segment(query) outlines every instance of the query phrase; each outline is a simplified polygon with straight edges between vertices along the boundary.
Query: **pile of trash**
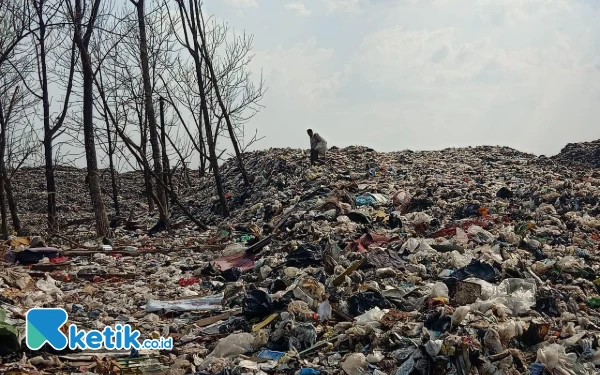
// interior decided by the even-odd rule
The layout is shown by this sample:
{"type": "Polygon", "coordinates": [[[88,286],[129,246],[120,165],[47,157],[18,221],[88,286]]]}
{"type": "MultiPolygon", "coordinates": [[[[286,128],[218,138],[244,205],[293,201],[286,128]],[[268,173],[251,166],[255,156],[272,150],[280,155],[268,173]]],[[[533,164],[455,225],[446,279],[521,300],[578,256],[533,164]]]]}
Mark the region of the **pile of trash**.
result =
{"type": "Polygon", "coordinates": [[[574,143],[570,143],[565,146],[558,155],[553,157],[554,160],[570,166],[600,168],[600,140],[590,142],[574,143]]]}
{"type": "MultiPolygon", "coordinates": [[[[223,164],[224,189],[233,215],[223,220],[212,184],[198,177],[200,189],[180,189],[181,198],[195,215],[211,224],[211,230],[199,233],[173,206],[174,226],[167,232],[116,226],[114,238],[80,240],[73,233],[83,232],[88,224],[80,224],[58,238],[10,237],[1,247],[5,267],[0,270],[0,372],[28,373],[169,374],[431,375],[598,374],[600,366],[600,205],[600,174],[593,168],[568,169],[548,159],[500,147],[480,147],[424,152],[379,153],[362,146],[329,150],[326,165],[310,168],[306,151],[273,148],[244,155],[252,186],[244,187],[234,160],[223,164]],[[172,338],[172,348],[130,350],[55,350],[47,345],[34,352],[24,345],[25,313],[33,307],[60,307],[68,312],[68,323],[90,331],[126,323],[140,331],[142,339],[172,338]]],[[[136,203],[133,195],[129,204],[143,206],[143,199],[136,203]]],[[[137,218],[150,224],[152,218],[137,218]]]]}

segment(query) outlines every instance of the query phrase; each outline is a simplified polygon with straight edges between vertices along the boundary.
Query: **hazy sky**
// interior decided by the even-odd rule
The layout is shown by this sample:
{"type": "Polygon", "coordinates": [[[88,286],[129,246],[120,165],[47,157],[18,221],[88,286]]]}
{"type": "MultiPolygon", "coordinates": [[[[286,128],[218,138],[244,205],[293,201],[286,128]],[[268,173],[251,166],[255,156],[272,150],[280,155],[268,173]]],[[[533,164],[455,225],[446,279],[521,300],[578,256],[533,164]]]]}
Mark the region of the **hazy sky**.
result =
{"type": "Polygon", "coordinates": [[[597,0],[214,0],[207,2],[208,11],[229,22],[236,31],[244,30],[255,35],[255,66],[258,74],[262,66],[268,89],[263,104],[267,107],[249,124],[266,137],[256,147],[309,147],[305,129],[311,127],[327,139],[330,146],[367,145],[381,151],[412,149],[438,149],[447,147],[489,144],[506,145],[537,154],[556,154],[566,143],[600,138],[600,7],[597,0]]]}

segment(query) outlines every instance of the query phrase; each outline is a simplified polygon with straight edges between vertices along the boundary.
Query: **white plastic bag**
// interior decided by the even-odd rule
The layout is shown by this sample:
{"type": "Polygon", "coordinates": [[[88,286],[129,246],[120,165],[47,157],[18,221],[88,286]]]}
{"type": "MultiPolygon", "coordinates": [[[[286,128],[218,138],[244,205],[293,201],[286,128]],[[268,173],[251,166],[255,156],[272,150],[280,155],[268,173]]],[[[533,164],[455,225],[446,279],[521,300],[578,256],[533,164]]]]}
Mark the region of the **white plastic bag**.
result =
{"type": "Polygon", "coordinates": [[[430,297],[433,298],[440,297],[449,298],[449,290],[445,283],[440,282],[436,282],[433,286],[430,293],[430,297]]]}
{"type": "Polygon", "coordinates": [[[379,322],[385,314],[379,307],[376,307],[367,311],[363,314],[355,318],[356,320],[356,324],[360,326],[371,326],[372,328],[376,328],[380,326],[379,322]]]}
{"type": "Polygon", "coordinates": [[[343,371],[348,375],[363,375],[367,373],[368,365],[365,355],[361,353],[355,353],[348,356],[342,365],[343,371]]]}
{"type": "Polygon", "coordinates": [[[213,351],[209,355],[208,357],[228,358],[236,357],[243,354],[254,351],[265,345],[268,339],[264,332],[260,332],[255,336],[249,333],[242,333],[232,334],[222,339],[220,339],[213,351]]]}
{"type": "Polygon", "coordinates": [[[332,315],[332,307],[328,301],[326,300],[319,304],[317,312],[318,312],[319,319],[322,321],[331,319],[332,315]]]}
{"type": "Polygon", "coordinates": [[[566,354],[564,347],[558,344],[551,344],[547,346],[537,350],[537,360],[542,363],[552,372],[555,368],[559,371],[564,371],[567,369],[572,368],[575,363],[577,359],[577,355],[574,353],[566,354]]]}

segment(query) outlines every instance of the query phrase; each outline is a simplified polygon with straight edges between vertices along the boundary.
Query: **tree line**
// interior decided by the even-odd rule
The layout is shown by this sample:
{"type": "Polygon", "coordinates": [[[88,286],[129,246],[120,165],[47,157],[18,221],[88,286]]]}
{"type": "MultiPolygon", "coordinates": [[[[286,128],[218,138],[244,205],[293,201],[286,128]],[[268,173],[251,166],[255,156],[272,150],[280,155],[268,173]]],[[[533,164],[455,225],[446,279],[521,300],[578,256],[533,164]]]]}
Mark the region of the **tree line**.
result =
{"type": "Polygon", "coordinates": [[[11,182],[19,169],[36,154],[44,164],[47,199],[47,225],[50,232],[59,231],[55,169],[66,156],[64,150],[80,148],[85,156],[86,181],[94,213],[96,234],[100,237],[109,235],[109,220],[100,185],[97,148],[105,151],[111,178],[111,196],[116,216],[122,215],[118,196],[117,161],[125,161],[129,168],[143,172],[148,208],[159,212],[159,222],[168,228],[170,206],[178,206],[199,228],[205,228],[204,223],[190,213],[178,198],[172,175],[178,171],[189,181],[190,163],[198,161],[198,174],[210,176],[216,189],[222,214],[230,216],[219,167],[226,149],[236,158],[242,184],[250,185],[243,158],[244,150],[257,139],[256,133],[250,140],[244,141],[244,125],[260,110],[265,88],[262,75],[256,78],[248,68],[252,60],[253,35],[234,33],[228,24],[206,16],[201,0],[8,0],[1,0],[0,5],[0,198],[1,229],[5,237],[9,232],[9,220],[15,232],[22,228],[11,182]]]}

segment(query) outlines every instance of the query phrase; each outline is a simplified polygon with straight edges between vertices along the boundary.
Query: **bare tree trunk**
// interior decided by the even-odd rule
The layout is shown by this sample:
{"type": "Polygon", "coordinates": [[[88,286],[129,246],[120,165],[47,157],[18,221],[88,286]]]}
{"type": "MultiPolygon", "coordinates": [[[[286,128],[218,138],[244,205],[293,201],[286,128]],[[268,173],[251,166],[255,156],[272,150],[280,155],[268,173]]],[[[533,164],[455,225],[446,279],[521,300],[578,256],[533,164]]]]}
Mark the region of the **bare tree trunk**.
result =
{"type": "MultiPolygon", "coordinates": [[[[148,51],[144,9],[144,0],[135,1],[129,0],[136,6],[138,21],[140,41],[139,39],[141,69],[144,88],[144,100],[146,112],[148,120],[154,173],[160,177],[163,175],[160,146],[158,136],[158,127],[152,97],[152,88],[150,75],[148,51]]],[[[164,187],[160,184],[156,183],[156,191],[157,203],[159,207],[159,220],[168,225],[168,212],[166,195],[164,187]]]]}
{"type": "Polygon", "coordinates": [[[148,161],[143,158],[141,146],[136,146],[135,144],[118,125],[108,106],[105,95],[102,88],[99,86],[96,80],[96,84],[99,89],[100,98],[102,99],[104,106],[114,125],[115,130],[139,164],[143,166],[145,170],[148,170],[157,182],[157,183],[162,184],[164,189],[171,197],[175,205],[177,205],[188,218],[197,225],[200,230],[207,230],[208,228],[205,224],[195,217],[192,214],[179,200],[175,192],[165,185],[161,178],[153,173],[148,164],[148,161]]]}
{"type": "MultiPolygon", "coordinates": [[[[207,143],[208,143],[210,163],[215,181],[223,216],[227,217],[231,216],[229,210],[225,196],[216,153],[216,147],[213,141],[213,137],[209,117],[204,90],[200,89],[202,106],[201,104],[201,109],[203,113],[205,128],[207,143]]],[[[196,59],[197,74],[199,84],[203,87],[199,61],[196,59]]]]}
{"type": "Polygon", "coordinates": [[[169,162],[166,145],[166,128],[165,124],[164,103],[164,99],[161,97],[159,101],[161,134],[161,142],[163,169],[163,182],[173,191],[173,184],[172,186],[170,167],[169,162]]]}
{"type": "Polygon", "coordinates": [[[51,125],[48,81],[46,57],[45,37],[46,33],[46,26],[43,20],[42,9],[41,4],[37,10],[40,27],[40,37],[39,41],[40,45],[39,59],[41,68],[41,81],[43,118],[44,128],[44,137],[43,142],[44,146],[45,168],[47,199],[48,228],[52,231],[58,231],[58,225],[56,199],[56,185],[54,171],[53,148],[53,133],[51,125]]]}
{"type": "MultiPolygon", "coordinates": [[[[97,236],[102,237],[108,235],[109,225],[108,219],[101,192],[100,181],[97,164],[97,159],[95,147],[93,115],[93,70],[84,68],[83,71],[83,122],[87,169],[89,181],[90,196],[94,210],[97,236]]],[[[81,51],[82,56],[88,51],[81,51]]]]}
{"type": "MultiPolygon", "coordinates": [[[[201,18],[201,23],[199,19],[199,23],[198,31],[202,40],[202,54],[204,58],[204,61],[208,68],[213,86],[221,112],[225,119],[227,126],[230,139],[232,143],[245,186],[250,186],[250,184],[246,170],[243,161],[242,153],[241,153],[232,123],[227,109],[224,103],[220,92],[218,79],[213,68],[212,62],[208,52],[204,35],[204,23],[203,18],[201,18]]],[[[199,4],[197,14],[202,17],[202,12],[201,7],[199,4]]]]}
{"type": "Polygon", "coordinates": [[[6,239],[9,235],[6,205],[5,198],[4,186],[6,179],[6,167],[5,160],[7,141],[7,135],[8,123],[10,120],[11,113],[14,106],[16,104],[18,92],[18,85],[14,91],[11,98],[7,100],[5,99],[8,105],[6,109],[6,114],[2,105],[0,105],[0,213],[1,221],[0,225],[2,233],[6,239]]]}
{"type": "Polygon", "coordinates": [[[108,145],[108,149],[109,165],[111,177],[112,197],[116,216],[120,216],[120,209],[118,197],[118,190],[115,169],[114,162],[113,157],[114,159],[115,146],[113,145],[110,128],[110,124],[107,115],[105,115],[105,119],[107,135],[108,145]]]}
{"type": "Polygon", "coordinates": [[[47,18],[49,9],[46,6],[46,0],[38,0],[32,2],[35,14],[34,18],[38,29],[37,34],[32,37],[38,44],[36,49],[37,53],[36,59],[38,63],[37,75],[39,83],[39,91],[36,95],[42,103],[42,108],[44,137],[42,141],[44,149],[45,173],[46,180],[48,228],[52,231],[58,231],[58,225],[56,199],[56,185],[54,171],[53,146],[53,139],[64,123],[71,93],[76,62],[76,47],[74,43],[71,46],[71,51],[69,73],[65,90],[65,95],[62,110],[54,122],[51,120],[49,92],[49,80],[47,68],[47,24],[53,23],[53,17],[47,18]]]}
{"type": "MultiPolygon", "coordinates": [[[[56,186],[54,172],[52,144],[51,136],[49,137],[45,137],[43,142],[44,144],[45,168],[47,199],[47,214],[48,228],[52,231],[57,231],[58,229],[57,209],[56,202],[56,186]]],[[[44,113],[46,113],[46,107],[44,104],[44,113]]],[[[44,121],[46,124],[46,117],[44,121]]]]}
{"type": "Polygon", "coordinates": [[[154,206],[154,200],[152,192],[153,188],[152,182],[151,179],[151,171],[145,166],[143,166],[144,179],[145,187],[145,193],[147,200],[149,213],[155,212],[154,211],[155,207],[154,206]]]}
{"type": "Polygon", "coordinates": [[[197,37],[200,26],[199,12],[200,0],[189,0],[190,10],[186,9],[182,1],[177,2],[184,27],[187,48],[193,58],[195,71],[201,102],[202,119],[204,124],[206,142],[209,150],[209,161],[213,174],[220,203],[223,216],[229,217],[230,213],[225,196],[221,178],[213,135],[208,108],[204,82],[204,78],[202,75],[201,57],[202,53],[197,37]],[[188,31],[191,36],[188,35],[188,31]]]}
{"type": "MultiPolygon", "coordinates": [[[[169,133],[165,133],[165,135],[175,152],[177,154],[182,165],[182,168],[189,188],[192,184],[189,175],[189,169],[185,160],[185,158],[180,151],[177,146],[173,141],[168,134],[169,133]]],[[[172,181],[173,175],[173,173],[170,173],[170,183],[171,181],[170,188],[172,190],[174,190],[172,181]]]]}
{"type": "MultiPolygon", "coordinates": [[[[9,234],[8,227],[7,212],[6,208],[5,195],[3,187],[6,180],[6,174],[5,161],[7,134],[7,120],[4,115],[0,110],[1,129],[0,127],[0,205],[1,227],[2,233],[6,239],[9,234]]],[[[12,99],[9,105],[10,106],[14,105],[12,99]]],[[[13,95],[13,100],[16,95],[17,90],[15,90],[15,95],[13,95]]],[[[10,113],[5,116],[10,118],[10,113]]],[[[11,111],[9,109],[7,112],[11,111]]]]}
{"type": "Polygon", "coordinates": [[[142,121],[140,115],[140,121],[141,141],[141,147],[142,157],[145,163],[139,165],[142,169],[144,176],[144,183],[145,195],[147,200],[148,208],[148,212],[150,213],[154,212],[154,200],[152,192],[153,187],[151,179],[151,174],[147,167],[149,164],[147,160],[147,139],[145,134],[146,129],[142,121]]]}
{"type": "Polygon", "coordinates": [[[6,194],[7,201],[9,208],[14,229],[17,233],[21,231],[22,225],[18,213],[16,201],[15,201],[12,187],[12,183],[10,177],[5,179],[4,187],[6,194]]]}
{"type": "Polygon", "coordinates": [[[101,192],[100,181],[97,164],[97,159],[95,147],[93,110],[94,106],[93,86],[94,84],[94,72],[88,47],[89,42],[94,25],[101,0],[94,0],[92,7],[92,14],[87,23],[85,35],[81,33],[83,10],[81,4],[81,0],[75,0],[75,12],[71,11],[71,16],[74,22],[75,32],[75,41],[79,49],[82,65],[83,87],[83,122],[84,140],[90,195],[94,211],[96,226],[96,232],[98,237],[103,237],[108,235],[109,231],[109,223],[101,192]]]}
{"type": "MultiPolygon", "coordinates": [[[[4,237],[4,238],[8,238],[9,234],[8,225],[6,204],[5,201],[5,196],[4,189],[0,189],[0,206],[1,226],[1,230],[4,237]]],[[[5,180],[5,176],[4,172],[0,172],[0,183],[2,183],[3,184],[5,180]]]]}

